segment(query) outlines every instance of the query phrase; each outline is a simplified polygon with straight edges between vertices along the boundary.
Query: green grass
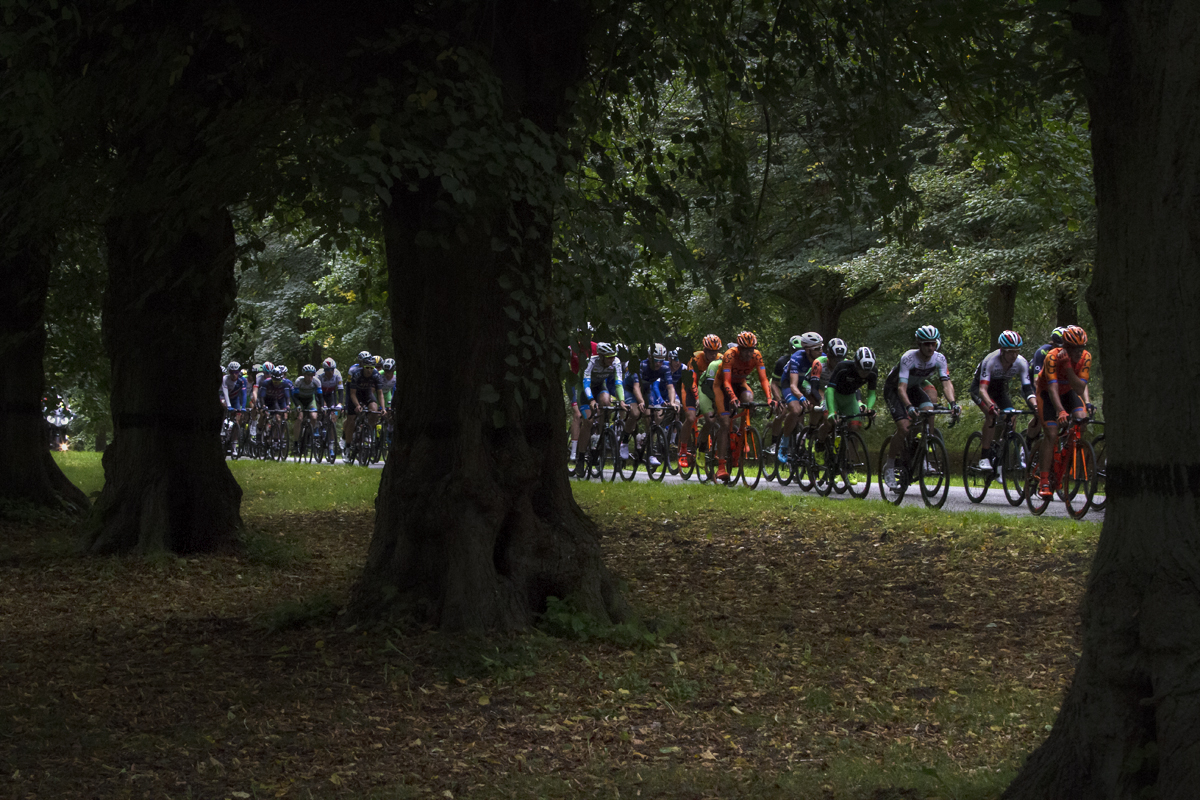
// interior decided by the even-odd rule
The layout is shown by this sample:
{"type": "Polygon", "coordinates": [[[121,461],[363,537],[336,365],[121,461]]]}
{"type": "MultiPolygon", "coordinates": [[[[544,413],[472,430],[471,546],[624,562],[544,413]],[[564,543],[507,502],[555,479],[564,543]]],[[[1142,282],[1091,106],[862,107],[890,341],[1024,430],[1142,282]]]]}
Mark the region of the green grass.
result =
{"type": "MultiPolygon", "coordinates": [[[[378,491],[381,470],[335,464],[313,465],[244,460],[228,462],[232,473],[243,490],[242,512],[253,515],[325,510],[370,508],[378,491]]],[[[69,451],[53,454],[66,476],[90,496],[100,491],[104,482],[101,454],[69,451]]]]}

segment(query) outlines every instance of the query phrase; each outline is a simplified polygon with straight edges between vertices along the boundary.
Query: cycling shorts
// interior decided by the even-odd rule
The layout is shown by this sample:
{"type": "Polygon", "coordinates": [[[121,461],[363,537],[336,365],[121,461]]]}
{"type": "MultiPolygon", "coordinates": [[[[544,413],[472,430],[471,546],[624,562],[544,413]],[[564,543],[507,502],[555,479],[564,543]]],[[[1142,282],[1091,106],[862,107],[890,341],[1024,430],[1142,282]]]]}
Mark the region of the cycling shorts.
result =
{"type": "MultiPolygon", "coordinates": [[[[1039,413],[1044,424],[1048,426],[1057,426],[1057,414],[1050,395],[1050,390],[1042,390],[1039,394],[1039,413]]],[[[1059,396],[1064,409],[1073,414],[1077,410],[1083,409],[1084,405],[1081,399],[1073,390],[1059,396]]]]}
{"type": "MultiPolygon", "coordinates": [[[[714,382],[714,390],[715,406],[718,413],[725,415],[729,413],[726,408],[728,404],[728,398],[724,390],[717,387],[714,382]]],[[[735,380],[732,384],[732,389],[735,397],[741,399],[744,394],[751,391],[745,382],[735,380]]]]}
{"type": "Polygon", "coordinates": [[[853,416],[860,413],[861,403],[856,393],[847,395],[834,391],[834,413],[841,416],[853,416]]]}
{"type": "MultiPolygon", "coordinates": [[[[1009,395],[1007,382],[1003,381],[999,382],[994,381],[989,383],[988,388],[988,393],[994,403],[1001,409],[1005,408],[1012,407],[1011,399],[1009,395]]],[[[983,405],[982,397],[977,384],[973,384],[970,391],[970,395],[975,404],[982,409],[983,405]]]]}
{"type": "Polygon", "coordinates": [[[907,406],[911,405],[919,409],[927,409],[933,407],[933,401],[921,385],[907,385],[907,401],[902,402],[897,386],[885,385],[884,398],[888,409],[893,419],[897,421],[908,418],[907,406]]]}
{"type": "Polygon", "coordinates": [[[264,396],[259,398],[264,408],[270,411],[283,411],[288,409],[288,404],[286,399],[282,397],[268,397],[264,396]]]}
{"type": "Polygon", "coordinates": [[[361,390],[352,388],[347,391],[349,391],[349,397],[354,398],[361,406],[367,406],[375,401],[370,390],[361,390]]]}
{"type": "Polygon", "coordinates": [[[319,409],[318,397],[315,393],[309,397],[297,396],[293,398],[295,407],[301,410],[315,411],[319,409]]]}

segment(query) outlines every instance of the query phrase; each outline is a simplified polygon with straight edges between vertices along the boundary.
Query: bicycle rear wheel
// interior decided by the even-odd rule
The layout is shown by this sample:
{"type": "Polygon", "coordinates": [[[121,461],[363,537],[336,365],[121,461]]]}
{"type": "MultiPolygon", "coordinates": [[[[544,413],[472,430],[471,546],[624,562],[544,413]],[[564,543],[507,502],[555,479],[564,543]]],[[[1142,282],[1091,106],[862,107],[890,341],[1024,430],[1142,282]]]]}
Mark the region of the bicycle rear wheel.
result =
{"type": "Polygon", "coordinates": [[[666,442],[666,458],[667,470],[673,475],[678,475],[682,472],[679,462],[680,447],[683,443],[683,424],[677,419],[665,428],[666,442]]]}
{"type": "Polygon", "coordinates": [[[990,468],[984,468],[979,465],[986,455],[982,445],[982,435],[981,431],[975,431],[968,437],[963,454],[962,475],[964,487],[969,500],[976,504],[980,503],[986,496],[993,473],[990,468]]]}
{"type": "Polygon", "coordinates": [[[1095,471],[1096,477],[1092,503],[1093,508],[1102,511],[1106,505],[1106,479],[1107,465],[1105,435],[1101,434],[1091,441],[1095,456],[1095,471]]]}
{"type": "Polygon", "coordinates": [[[843,434],[836,460],[841,472],[842,483],[851,496],[860,499],[866,498],[870,491],[872,477],[868,451],[865,443],[860,434],[853,430],[843,434]]]}
{"type": "Polygon", "coordinates": [[[1024,436],[1015,432],[1010,432],[1005,439],[1001,454],[1001,484],[1006,498],[1010,505],[1019,506],[1024,500],[1027,489],[1029,469],[1029,449],[1025,442],[1024,436]]]}
{"type": "MultiPolygon", "coordinates": [[[[631,481],[635,476],[641,461],[645,456],[645,443],[640,449],[637,445],[636,424],[633,432],[629,433],[629,440],[625,447],[625,451],[629,453],[628,457],[622,456],[619,450],[614,462],[614,468],[623,481],[631,481]]],[[[618,445],[621,437],[618,434],[618,445]]]]}
{"type": "Polygon", "coordinates": [[[1074,443],[1070,461],[1063,479],[1063,486],[1068,515],[1075,519],[1082,519],[1091,507],[1096,477],[1096,459],[1094,450],[1088,441],[1080,439],[1074,443]]]}
{"type": "Polygon", "coordinates": [[[940,436],[929,435],[924,442],[924,461],[919,466],[919,481],[923,501],[930,508],[940,508],[945,502],[948,496],[949,482],[949,467],[947,454],[943,441],[940,436]]]}
{"type": "Polygon", "coordinates": [[[746,487],[752,489],[756,488],[762,476],[763,468],[763,457],[760,437],[758,432],[753,426],[747,426],[743,436],[744,442],[738,468],[740,480],[746,487]]]}
{"type": "Polygon", "coordinates": [[[791,480],[803,491],[807,492],[813,489],[818,477],[815,455],[813,447],[813,436],[807,429],[797,433],[794,456],[792,463],[791,480]]]}

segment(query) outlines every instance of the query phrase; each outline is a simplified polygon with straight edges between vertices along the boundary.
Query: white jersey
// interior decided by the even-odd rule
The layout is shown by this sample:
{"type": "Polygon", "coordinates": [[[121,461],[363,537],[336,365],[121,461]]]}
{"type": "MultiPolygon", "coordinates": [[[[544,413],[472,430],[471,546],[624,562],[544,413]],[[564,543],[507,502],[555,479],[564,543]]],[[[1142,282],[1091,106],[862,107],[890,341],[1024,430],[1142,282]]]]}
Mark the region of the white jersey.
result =
{"type": "Polygon", "coordinates": [[[897,383],[909,384],[916,380],[926,379],[936,374],[938,378],[944,381],[950,380],[948,363],[944,355],[938,351],[934,351],[929,359],[924,359],[919,348],[906,351],[901,358],[896,373],[898,379],[897,383]]]}
{"type": "Polygon", "coordinates": [[[1005,382],[1014,377],[1018,378],[1023,386],[1030,384],[1030,369],[1028,361],[1023,356],[1018,355],[1011,366],[1006,368],[1003,364],[1001,358],[1001,350],[997,349],[984,358],[981,364],[979,375],[981,382],[1005,382]]]}

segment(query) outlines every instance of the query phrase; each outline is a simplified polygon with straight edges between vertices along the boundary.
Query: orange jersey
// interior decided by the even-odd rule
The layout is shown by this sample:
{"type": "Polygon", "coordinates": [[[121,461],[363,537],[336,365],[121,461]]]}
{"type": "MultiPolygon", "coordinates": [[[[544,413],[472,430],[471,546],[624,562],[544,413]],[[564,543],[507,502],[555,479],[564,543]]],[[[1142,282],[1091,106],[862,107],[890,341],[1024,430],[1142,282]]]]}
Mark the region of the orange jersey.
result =
{"type": "Polygon", "coordinates": [[[746,359],[739,358],[739,349],[735,346],[729,349],[722,357],[722,366],[718,381],[724,386],[732,389],[734,383],[745,383],[751,372],[757,370],[765,398],[769,401],[772,397],[763,360],[759,350],[754,349],[750,358],[746,359]]]}
{"type": "Polygon", "coordinates": [[[1038,391],[1048,390],[1053,384],[1061,396],[1072,390],[1067,377],[1072,372],[1085,383],[1089,380],[1091,357],[1087,350],[1083,350],[1078,360],[1072,362],[1066,348],[1059,347],[1051,350],[1047,353],[1042,369],[1038,376],[1038,391]]]}
{"type": "Polygon", "coordinates": [[[699,385],[703,375],[707,371],[708,367],[717,357],[709,357],[705,350],[694,351],[693,356],[688,363],[686,369],[690,370],[692,374],[692,394],[693,398],[698,397],[700,389],[699,385]]]}

